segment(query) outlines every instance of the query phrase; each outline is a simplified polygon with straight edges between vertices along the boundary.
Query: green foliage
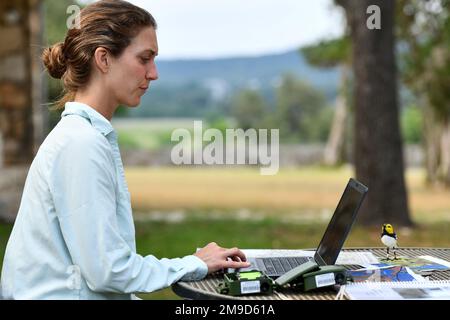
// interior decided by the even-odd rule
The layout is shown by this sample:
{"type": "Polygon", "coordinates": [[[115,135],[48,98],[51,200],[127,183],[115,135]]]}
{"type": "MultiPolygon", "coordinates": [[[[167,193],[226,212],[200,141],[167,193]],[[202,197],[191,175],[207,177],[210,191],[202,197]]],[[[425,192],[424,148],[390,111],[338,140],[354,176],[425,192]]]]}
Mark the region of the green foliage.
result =
{"type": "Polygon", "coordinates": [[[129,109],[129,115],[133,117],[199,117],[203,118],[216,104],[207,88],[203,87],[200,83],[192,82],[188,84],[177,86],[163,86],[159,83],[155,81],[148,95],[144,95],[142,99],[142,105],[138,108],[129,109]]]}
{"type": "Polygon", "coordinates": [[[420,143],[422,138],[422,130],[423,126],[422,121],[422,114],[421,110],[417,107],[413,106],[409,106],[403,110],[401,116],[401,126],[403,138],[405,142],[411,144],[416,143],[420,143]]]}
{"type": "Polygon", "coordinates": [[[332,119],[330,112],[326,111],[326,99],[322,93],[305,82],[297,79],[290,75],[285,75],[280,86],[277,90],[276,113],[276,117],[280,131],[280,136],[284,141],[299,142],[310,142],[320,140],[325,141],[332,119]]]}
{"type": "Polygon", "coordinates": [[[83,6],[78,1],[74,0],[44,0],[43,5],[44,5],[45,29],[44,38],[44,42],[47,46],[52,45],[58,42],[64,41],[65,36],[67,31],[67,18],[70,16],[67,13],[67,8],[72,5],[76,5],[82,8],[83,6]]]}
{"type": "Polygon", "coordinates": [[[128,131],[123,132],[119,131],[118,134],[118,143],[121,148],[127,149],[153,149],[155,143],[151,143],[146,139],[143,144],[141,141],[138,137],[138,136],[128,131]],[[149,146],[150,143],[150,148],[149,146]]]}
{"type": "Polygon", "coordinates": [[[417,96],[424,97],[426,102],[432,107],[439,121],[448,122],[450,118],[450,0],[423,1],[419,0],[399,0],[397,7],[399,11],[397,15],[397,30],[402,48],[401,68],[404,81],[417,96]]]}
{"type": "Polygon", "coordinates": [[[126,117],[129,113],[129,108],[125,106],[121,105],[119,105],[119,106],[116,110],[114,116],[117,117],[126,117]]]}
{"type": "Polygon", "coordinates": [[[3,260],[5,253],[7,241],[8,241],[10,233],[12,232],[12,228],[13,226],[9,224],[4,224],[0,223],[0,270],[3,264],[3,260]]]}
{"type": "Polygon", "coordinates": [[[255,90],[243,90],[237,94],[232,105],[232,115],[236,119],[238,127],[246,130],[250,128],[258,129],[261,125],[265,115],[267,108],[266,104],[263,98],[259,92],[255,90]]]}
{"type": "MultiPolygon", "coordinates": [[[[67,30],[66,20],[69,16],[67,13],[67,8],[72,5],[77,5],[81,8],[84,7],[75,0],[44,0],[43,4],[44,16],[44,33],[43,37],[44,47],[48,47],[57,43],[64,41],[67,30]]],[[[46,71],[45,73],[45,82],[47,85],[47,94],[46,101],[53,103],[63,96],[63,88],[61,80],[50,77],[46,71]]],[[[49,124],[47,130],[50,131],[60,119],[60,111],[54,111],[50,110],[49,119],[49,124]]]]}
{"type": "Polygon", "coordinates": [[[211,119],[208,121],[207,122],[207,127],[209,128],[213,128],[218,130],[223,134],[221,135],[226,136],[226,129],[233,128],[235,125],[231,120],[224,117],[216,117],[218,118],[211,119]]]}
{"type": "Polygon", "coordinates": [[[346,36],[341,38],[329,40],[323,40],[316,44],[304,47],[300,49],[300,52],[303,53],[308,62],[313,65],[323,67],[333,67],[344,63],[349,60],[351,48],[350,45],[351,45],[349,37],[346,36]]]}
{"type": "Polygon", "coordinates": [[[158,130],[137,128],[135,129],[118,129],[118,143],[121,148],[138,149],[155,150],[167,146],[171,144],[171,136],[172,130],[168,128],[164,130],[158,130]]]}
{"type": "Polygon", "coordinates": [[[236,126],[245,130],[251,128],[259,129],[257,128],[279,129],[282,142],[294,143],[303,142],[313,142],[326,141],[330,128],[333,116],[333,109],[327,107],[324,94],[304,81],[299,80],[293,75],[287,74],[282,77],[281,85],[277,88],[275,93],[276,97],[275,105],[271,106],[259,91],[251,90],[244,90],[238,93],[235,97],[232,104],[232,114],[237,122],[236,126]]]}
{"type": "Polygon", "coordinates": [[[334,109],[328,106],[325,106],[320,110],[314,118],[312,123],[308,123],[309,140],[313,142],[325,142],[328,138],[330,131],[334,115],[334,109]]]}

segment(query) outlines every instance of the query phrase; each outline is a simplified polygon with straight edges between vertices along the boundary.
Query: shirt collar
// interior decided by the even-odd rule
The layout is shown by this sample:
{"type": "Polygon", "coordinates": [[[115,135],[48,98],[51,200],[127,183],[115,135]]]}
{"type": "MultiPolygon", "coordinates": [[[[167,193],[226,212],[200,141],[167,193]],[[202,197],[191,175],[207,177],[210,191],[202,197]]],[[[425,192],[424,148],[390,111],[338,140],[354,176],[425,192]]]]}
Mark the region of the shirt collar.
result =
{"type": "Polygon", "coordinates": [[[114,129],[111,124],[109,120],[108,120],[102,115],[94,109],[88,105],[83,103],[77,102],[66,102],[65,106],[65,110],[62,112],[61,117],[68,115],[75,114],[83,117],[90,121],[93,127],[97,129],[101,133],[105,136],[114,131],[114,129]]]}

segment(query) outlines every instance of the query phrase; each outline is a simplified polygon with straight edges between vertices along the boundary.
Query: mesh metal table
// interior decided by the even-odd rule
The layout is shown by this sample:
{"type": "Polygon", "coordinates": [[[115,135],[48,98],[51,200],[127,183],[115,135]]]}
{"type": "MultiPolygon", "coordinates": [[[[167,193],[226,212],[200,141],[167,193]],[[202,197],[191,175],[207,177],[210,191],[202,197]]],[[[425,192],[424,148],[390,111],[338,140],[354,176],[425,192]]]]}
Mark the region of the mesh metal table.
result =
{"type": "MultiPolygon", "coordinates": [[[[304,293],[296,291],[292,291],[286,290],[282,293],[276,292],[270,295],[249,295],[237,297],[219,294],[217,293],[216,289],[223,276],[219,275],[210,275],[201,281],[189,282],[179,282],[172,285],[172,290],[179,296],[186,299],[217,300],[273,300],[334,300],[337,293],[335,290],[328,288],[311,292],[304,293]]],[[[397,255],[412,258],[424,255],[433,256],[450,262],[450,248],[402,248],[397,250],[397,255]]],[[[382,259],[386,257],[386,248],[348,248],[343,251],[371,251],[377,258],[382,259]]],[[[435,271],[427,278],[431,280],[450,280],[450,271],[435,271]]]]}

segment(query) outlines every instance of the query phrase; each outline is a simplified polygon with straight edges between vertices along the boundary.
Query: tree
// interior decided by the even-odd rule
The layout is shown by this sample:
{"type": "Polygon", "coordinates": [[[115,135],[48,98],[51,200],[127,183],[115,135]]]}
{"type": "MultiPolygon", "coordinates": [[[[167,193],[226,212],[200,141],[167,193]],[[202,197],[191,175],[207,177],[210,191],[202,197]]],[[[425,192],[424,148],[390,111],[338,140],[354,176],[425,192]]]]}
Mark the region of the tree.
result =
{"type": "Polygon", "coordinates": [[[276,95],[276,122],[280,130],[280,137],[286,141],[304,142],[324,140],[328,134],[328,130],[330,122],[329,111],[326,105],[326,100],[324,94],[305,82],[297,79],[293,76],[288,74],[282,78],[281,85],[277,88],[276,95]]]}
{"type": "Polygon", "coordinates": [[[404,168],[399,121],[396,63],[394,51],[395,40],[394,35],[394,24],[395,0],[336,0],[345,10],[352,40],[352,56],[355,88],[354,86],[354,162],[357,179],[369,187],[369,192],[361,210],[359,221],[365,225],[377,225],[387,222],[408,226],[412,224],[409,214],[404,174],[404,168]],[[367,19],[371,17],[367,13],[367,9],[375,4],[380,10],[380,29],[372,29],[368,27],[367,19]]]}
{"type": "Polygon", "coordinates": [[[254,90],[246,89],[239,92],[235,98],[233,103],[231,109],[232,116],[236,119],[238,127],[246,130],[250,128],[260,128],[267,109],[263,98],[259,92],[254,90]]]}
{"type": "Polygon", "coordinates": [[[401,41],[403,52],[402,76],[405,82],[415,95],[420,103],[424,121],[424,143],[426,158],[427,180],[432,183],[442,183],[450,188],[450,49],[450,0],[421,1],[415,0],[400,0],[398,8],[398,31],[401,41]]]}

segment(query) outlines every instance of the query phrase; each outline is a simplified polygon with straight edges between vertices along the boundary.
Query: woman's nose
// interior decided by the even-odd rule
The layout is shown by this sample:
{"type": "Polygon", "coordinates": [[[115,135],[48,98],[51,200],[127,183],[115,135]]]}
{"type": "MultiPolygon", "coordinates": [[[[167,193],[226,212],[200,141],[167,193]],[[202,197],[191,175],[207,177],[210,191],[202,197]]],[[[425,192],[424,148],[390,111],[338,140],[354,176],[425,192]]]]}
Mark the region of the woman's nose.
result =
{"type": "Polygon", "coordinates": [[[153,81],[158,79],[158,73],[157,68],[155,63],[152,63],[146,75],[148,79],[153,81]]]}

